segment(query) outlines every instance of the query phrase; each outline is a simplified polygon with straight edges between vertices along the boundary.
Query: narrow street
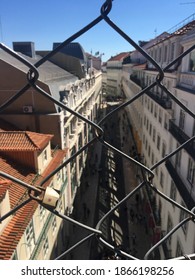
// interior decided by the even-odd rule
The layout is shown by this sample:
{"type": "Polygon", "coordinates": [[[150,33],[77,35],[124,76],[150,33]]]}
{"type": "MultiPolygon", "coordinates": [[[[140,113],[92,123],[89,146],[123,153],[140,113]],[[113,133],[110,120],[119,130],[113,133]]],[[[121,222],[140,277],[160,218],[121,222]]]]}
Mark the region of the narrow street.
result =
{"type": "MultiPolygon", "coordinates": [[[[137,176],[137,168],[133,164],[122,157],[111,149],[104,147],[101,143],[97,142],[89,149],[90,159],[82,176],[81,185],[78,189],[74,205],[74,210],[72,218],[91,227],[95,227],[102,217],[138,185],[137,176]]],[[[150,247],[150,236],[147,231],[145,218],[139,198],[139,194],[136,194],[114,211],[101,225],[100,229],[103,234],[103,238],[115,247],[120,249],[132,255],[137,258],[143,259],[145,254],[150,247]]],[[[132,138],[126,123],[124,111],[115,114],[104,124],[105,140],[112,145],[128,154],[129,148],[133,145],[132,138]]],[[[114,252],[103,245],[94,237],[73,250],[65,259],[83,260],[90,259],[115,259],[114,252]]],[[[91,233],[90,232],[75,225],[72,225],[72,230],[69,239],[69,247],[75,244],[91,233]]],[[[106,113],[113,109],[113,106],[108,106],[106,113]]]]}
{"type": "MultiPolygon", "coordinates": [[[[96,216],[97,222],[112,208],[120,201],[125,197],[125,190],[123,172],[123,166],[122,157],[111,149],[106,148],[108,147],[103,147],[101,160],[99,182],[97,205],[97,211],[96,216]]],[[[128,222],[127,209],[126,204],[123,204],[121,207],[117,208],[109,218],[104,221],[100,229],[102,230],[105,240],[114,246],[123,250],[127,250],[129,246],[128,222]]],[[[120,137],[119,119],[117,114],[114,114],[111,119],[110,118],[104,126],[105,133],[105,137],[106,141],[115,147],[120,149],[121,144],[120,137]]],[[[113,253],[100,246],[98,249],[99,251],[99,258],[101,259],[108,258],[112,257],[113,253]]],[[[113,106],[107,108],[107,113],[115,107],[113,106]]]]}

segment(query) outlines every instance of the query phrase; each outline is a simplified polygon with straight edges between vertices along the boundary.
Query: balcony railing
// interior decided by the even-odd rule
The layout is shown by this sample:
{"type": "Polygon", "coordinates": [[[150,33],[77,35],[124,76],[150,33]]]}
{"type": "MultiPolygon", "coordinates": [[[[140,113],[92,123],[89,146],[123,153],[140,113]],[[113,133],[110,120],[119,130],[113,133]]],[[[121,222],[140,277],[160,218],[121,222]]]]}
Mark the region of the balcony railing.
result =
{"type": "MultiPolygon", "coordinates": [[[[181,144],[182,144],[188,140],[191,138],[187,135],[186,135],[184,131],[179,127],[171,120],[169,122],[169,130],[173,137],[181,144]]],[[[190,142],[189,144],[184,147],[185,149],[191,157],[195,160],[195,144],[194,142],[190,142]]]]}
{"type": "MultiPolygon", "coordinates": [[[[166,96],[160,94],[154,93],[150,91],[147,91],[146,94],[161,106],[165,109],[171,109],[172,107],[172,103],[170,99],[166,96]]],[[[131,74],[130,78],[133,82],[140,86],[141,86],[142,90],[143,89],[148,85],[145,85],[143,81],[136,76],[132,75],[131,74]]]]}
{"type": "Polygon", "coordinates": [[[172,104],[171,100],[164,96],[159,95],[161,94],[156,94],[149,91],[147,91],[147,95],[150,97],[161,106],[165,109],[170,109],[172,108],[172,104]]]}
{"type": "Polygon", "coordinates": [[[178,86],[190,89],[191,90],[195,90],[195,73],[182,73],[180,77],[179,85],[178,86]]]}
{"type": "Polygon", "coordinates": [[[185,184],[183,182],[176,170],[172,164],[170,160],[168,160],[165,165],[176,186],[181,196],[185,203],[188,208],[188,209],[192,209],[194,207],[194,203],[195,203],[185,184]]]}

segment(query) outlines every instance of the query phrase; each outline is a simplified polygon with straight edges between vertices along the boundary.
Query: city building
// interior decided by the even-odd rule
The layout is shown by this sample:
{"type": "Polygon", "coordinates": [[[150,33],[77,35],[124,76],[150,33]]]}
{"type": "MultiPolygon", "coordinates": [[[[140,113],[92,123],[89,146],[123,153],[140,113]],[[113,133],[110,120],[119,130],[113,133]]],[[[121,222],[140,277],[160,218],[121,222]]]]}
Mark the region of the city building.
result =
{"type": "Polygon", "coordinates": [[[123,52],[119,54],[110,58],[107,62],[106,65],[106,89],[107,97],[111,98],[109,99],[114,99],[117,97],[121,97],[122,94],[120,85],[121,77],[121,72],[123,63],[125,58],[129,57],[130,52],[123,52]]]}
{"type": "MultiPolygon", "coordinates": [[[[138,158],[147,166],[151,168],[154,164],[178,147],[194,135],[194,118],[170,98],[172,97],[157,84],[126,108],[131,124],[134,137],[137,147],[138,158]]],[[[194,113],[195,112],[194,85],[195,80],[194,75],[194,51],[191,52],[182,59],[169,67],[167,65],[189,48],[193,46],[195,41],[195,22],[192,20],[170,34],[166,32],[151,42],[145,43],[143,49],[164,69],[163,85],[186,106],[194,113]]],[[[194,160],[194,147],[192,143],[154,170],[155,176],[153,180],[153,185],[158,189],[170,197],[175,201],[191,210],[195,203],[194,160]]],[[[123,66],[121,73],[122,81],[122,89],[124,94],[127,99],[133,98],[136,94],[156,81],[158,72],[154,64],[140,56],[138,56],[137,51],[131,53],[131,63],[123,66]]],[[[153,233],[153,238],[151,245],[155,244],[158,240],[166,234],[186,216],[185,212],[149,190],[144,195],[149,198],[152,221],[150,223],[153,233]]],[[[161,259],[175,257],[179,256],[185,253],[189,254],[194,252],[195,244],[195,231],[193,222],[184,226],[179,230],[155,253],[157,258],[161,259]]]]}
{"type": "MultiPolygon", "coordinates": [[[[1,118],[2,122],[8,122],[18,129],[10,129],[11,133],[15,135],[15,130],[20,131],[20,135],[24,134],[27,138],[32,136],[32,139],[47,135],[51,135],[47,145],[51,145],[50,152],[46,155],[44,149],[42,154],[50,163],[47,168],[42,170],[37,162],[32,170],[28,171],[30,175],[26,174],[22,178],[26,177],[26,182],[38,185],[44,177],[75,153],[93,137],[93,128],[89,123],[85,122],[78,117],[79,114],[88,120],[97,122],[98,118],[101,99],[101,72],[94,68],[93,75],[81,75],[82,65],[77,58],[71,57],[67,61],[67,55],[62,53],[54,55],[52,59],[48,60],[38,67],[39,77],[36,83],[49,97],[48,97],[31,87],[10,105],[1,112],[1,118]],[[73,71],[70,72],[65,69],[71,69],[65,64],[70,62],[73,71]],[[67,109],[60,107],[58,102],[67,107],[67,109]],[[77,111],[77,115],[73,114],[77,111]]],[[[69,232],[71,226],[68,222],[64,228],[64,222],[60,221],[50,213],[33,201],[29,205],[33,206],[32,216],[28,217],[22,228],[23,230],[14,242],[14,249],[8,255],[4,254],[8,247],[5,239],[7,230],[5,235],[1,234],[2,241],[0,246],[3,252],[2,259],[16,258],[19,259],[52,259],[59,255],[67,245],[69,232]],[[46,233],[48,229],[48,236],[46,233]]],[[[75,195],[80,184],[81,176],[86,163],[87,155],[87,151],[84,151],[67,165],[49,181],[50,186],[59,189],[62,194],[58,207],[61,213],[70,215],[73,209],[75,195]],[[57,180],[58,184],[54,181],[57,180]]],[[[27,66],[17,59],[1,49],[0,54],[0,85],[1,105],[24,87],[28,83],[27,74],[29,70],[27,66]]],[[[36,52],[34,48],[34,43],[30,42],[15,42],[13,46],[19,55],[34,65],[46,55],[49,51],[42,51],[36,52]]],[[[1,194],[1,206],[9,205],[5,201],[11,200],[13,188],[8,186],[13,183],[1,178],[2,191],[1,194]],[[10,191],[7,191],[7,184],[10,191]]],[[[21,191],[22,187],[18,186],[19,188],[17,201],[13,202],[1,215],[13,208],[22,198],[25,191],[21,191]]],[[[17,177],[23,175],[22,166],[20,169],[10,170],[10,174],[17,177]]],[[[16,157],[10,159],[9,168],[18,157],[22,160],[24,158],[17,153],[16,157]]],[[[8,155],[1,152],[1,160],[7,160],[8,155]]],[[[26,208],[22,208],[14,217],[20,218],[22,211],[26,208]]],[[[1,225],[1,233],[6,229],[6,224],[1,225]]],[[[1,170],[8,171],[2,164],[1,170]]],[[[14,151],[8,152],[15,155],[14,151]]],[[[7,223],[8,217],[3,223],[7,223]]],[[[20,163],[25,164],[28,160],[20,163]]]]}
{"type": "MultiPolygon", "coordinates": [[[[47,210],[36,201],[32,200],[21,208],[13,215],[11,215],[1,222],[0,227],[0,259],[4,260],[9,259],[20,259],[24,260],[33,259],[50,259],[54,252],[63,249],[63,240],[59,238],[56,244],[56,239],[60,231],[64,231],[62,220],[47,210]]],[[[66,155],[66,151],[51,149],[51,140],[54,135],[42,134],[29,131],[9,130],[10,125],[1,120],[3,124],[4,129],[0,129],[0,153],[1,171],[6,173],[26,183],[37,186],[49,175],[50,171],[58,167],[63,161],[66,155]]],[[[27,199],[29,190],[17,183],[10,180],[6,179],[1,176],[0,181],[0,216],[2,217],[12,209],[16,207],[23,201],[27,199]]],[[[65,212],[67,195],[67,178],[66,169],[63,168],[51,179],[46,182],[43,186],[46,190],[48,186],[54,188],[62,193],[57,208],[63,213],[65,212]]]]}

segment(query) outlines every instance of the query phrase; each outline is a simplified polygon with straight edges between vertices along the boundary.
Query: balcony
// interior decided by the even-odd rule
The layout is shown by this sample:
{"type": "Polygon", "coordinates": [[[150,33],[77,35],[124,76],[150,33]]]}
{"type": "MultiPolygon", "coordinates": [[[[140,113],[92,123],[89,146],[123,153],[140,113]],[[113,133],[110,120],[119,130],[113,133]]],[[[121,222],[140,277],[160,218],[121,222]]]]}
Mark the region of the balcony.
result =
{"type": "MultiPolygon", "coordinates": [[[[171,120],[169,122],[169,130],[173,137],[181,144],[182,144],[188,140],[191,138],[187,135],[186,135],[184,131],[180,128],[171,120]]],[[[194,141],[192,142],[191,142],[187,145],[184,148],[191,157],[195,160],[195,145],[194,141]]]]}
{"type": "Polygon", "coordinates": [[[179,87],[184,88],[190,90],[192,90],[195,94],[195,73],[181,73],[180,80],[178,86],[179,87]]]}
{"type": "Polygon", "coordinates": [[[192,197],[187,188],[181,179],[176,170],[172,164],[170,160],[167,160],[166,164],[165,165],[176,186],[181,196],[185,203],[188,208],[188,209],[192,209],[194,206],[194,201],[192,197]]]}
{"type": "MultiPolygon", "coordinates": [[[[169,99],[167,95],[157,94],[159,93],[154,93],[150,91],[148,91],[145,93],[157,103],[165,109],[171,109],[172,107],[172,103],[170,97],[169,99]]],[[[131,80],[143,89],[148,85],[145,85],[143,79],[139,79],[136,75],[131,75],[130,78],[131,80]]]]}
{"type": "Polygon", "coordinates": [[[162,96],[159,94],[154,93],[149,91],[148,91],[145,93],[157,103],[165,109],[171,109],[172,107],[172,103],[170,99],[168,98],[166,97],[168,96],[162,96]]]}

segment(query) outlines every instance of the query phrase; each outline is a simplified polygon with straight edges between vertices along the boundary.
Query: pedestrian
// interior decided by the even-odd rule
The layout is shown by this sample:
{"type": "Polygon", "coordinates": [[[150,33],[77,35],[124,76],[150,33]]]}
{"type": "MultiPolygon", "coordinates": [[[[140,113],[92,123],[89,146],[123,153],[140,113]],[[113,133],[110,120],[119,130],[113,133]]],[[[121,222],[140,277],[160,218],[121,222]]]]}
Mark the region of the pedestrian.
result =
{"type": "Polygon", "coordinates": [[[88,207],[87,209],[87,217],[89,217],[90,213],[90,209],[88,207]]]}
{"type": "Polygon", "coordinates": [[[134,232],[131,237],[132,238],[132,242],[135,247],[136,244],[136,236],[134,232]]]}
{"type": "Polygon", "coordinates": [[[87,209],[86,203],[83,203],[83,208],[84,214],[84,218],[86,218],[86,217],[87,211],[86,213],[87,209]]]}
{"type": "Polygon", "coordinates": [[[139,194],[136,194],[135,198],[136,202],[136,207],[138,210],[139,204],[139,194]]]}
{"type": "Polygon", "coordinates": [[[130,212],[130,213],[132,224],[134,221],[134,214],[135,216],[133,209],[131,207],[130,212]]]}
{"type": "Polygon", "coordinates": [[[86,188],[90,187],[89,186],[89,182],[87,180],[86,182],[86,188]]]}

